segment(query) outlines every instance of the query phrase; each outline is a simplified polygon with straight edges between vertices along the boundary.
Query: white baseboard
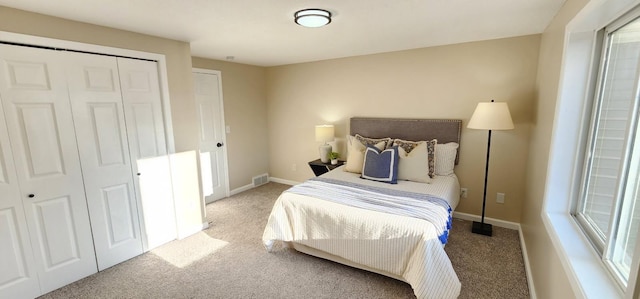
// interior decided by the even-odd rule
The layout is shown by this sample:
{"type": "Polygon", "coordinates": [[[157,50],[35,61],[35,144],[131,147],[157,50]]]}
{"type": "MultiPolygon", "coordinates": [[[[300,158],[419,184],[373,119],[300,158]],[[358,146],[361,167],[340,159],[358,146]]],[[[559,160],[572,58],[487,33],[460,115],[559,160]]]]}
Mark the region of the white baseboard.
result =
{"type": "Polygon", "coordinates": [[[537,297],[535,291],[535,289],[531,270],[530,263],[528,257],[527,249],[524,238],[523,233],[521,228],[517,231],[519,231],[520,243],[523,257],[529,290],[530,298],[532,299],[536,299],[537,297]]]}
{"type": "Polygon", "coordinates": [[[228,196],[232,196],[234,195],[251,189],[254,188],[253,184],[247,184],[247,185],[234,189],[230,191],[230,195],[228,196]]]}
{"type": "MultiPolygon", "coordinates": [[[[234,189],[229,192],[229,196],[232,196],[245,191],[255,188],[256,187],[252,184],[247,184],[247,185],[234,189]]],[[[289,185],[296,185],[301,183],[299,182],[272,177],[269,177],[269,181],[272,182],[284,184],[289,185]]]]}
{"type": "MultiPolygon", "coordinates": [[[[511,229],[516,230],[520,230],[520,224],[518,223],[507,221],[502,220],[493,218],[485,217],[485,222],[491,224],[495,226],[511,229]]],[[[454,211],[453,216],[455,218],[471,221],[480,221],[481,217],[477,215],[470,214],[458,212],[454,211]]]]}
{"type": "Polygon", "coordinates": [[[271,182],[279,183],[289,185],[297,185],[301,183],[299,182],[288,180],[282,179],[280,178],[270,177],[269,180],[271,182]]]}

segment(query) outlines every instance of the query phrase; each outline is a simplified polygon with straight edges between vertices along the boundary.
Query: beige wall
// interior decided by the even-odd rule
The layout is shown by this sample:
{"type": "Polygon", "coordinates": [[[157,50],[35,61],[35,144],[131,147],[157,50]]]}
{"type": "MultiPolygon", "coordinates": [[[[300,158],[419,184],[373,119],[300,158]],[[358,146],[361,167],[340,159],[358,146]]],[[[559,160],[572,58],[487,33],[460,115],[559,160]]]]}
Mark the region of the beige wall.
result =
{"type": "Polygon", "coordinates": [[[222,77],[225,122],[231,129],[231,133],[226,135],[227,145],[230,186],[231,190],[245,186],[252,183],[252,177],[265,173],[269,173],[269,165],[266,102],[266,89],[265,68],[261,67],[194,57],[193,62],[193,67],[221,71],[222,77]]]}
{"type": "Polygon", "coordinates": [[[537,298],[576,298],[548,234],[544,227],[541,216],[550,144],[560,77],[560,72],[564,43],[564,29],[567,24],[587,2],[586,0],[568,0],[542,35],[536,88],[538,95],[534,103],[529,155],[526,170],[526,192],[523,206],[521,223],[534,281],[537,298]]]}
{"type": "MultiPolygon", "coordinates": [[[[314,125],[328,123],[336,125],[339,151],[345,156],[344,139],[348,131],[348,119],[353,116],[416,118],[449,118],[462,119],[465,127],[478,102],[492,100],[509,102],[516,129],[511,131],[497,131],[493,134],[487,206],[487,216],[520,223],[522,200],[524,196],[525,173],[524,169],[528,154],[530,127],[535,96],[535,81],[538,62],[540,35],[519,37],[379,54],[268,68],[267,73],[270,164],[270,172],[273,177],[295,181],[302,181],[314,176],[306,162],[318,158],[318,145],[314,137],[314,125]],[[506,204],[495,204],[496,192],[506,192],[506,204]]],[[[457,211],[479,215],[481,211],[487,136],[487,131],[464,129],[462,133],[460,164],[455,168],[462,186],[469,188],[469,197],[461,201],[457,211]]]]}

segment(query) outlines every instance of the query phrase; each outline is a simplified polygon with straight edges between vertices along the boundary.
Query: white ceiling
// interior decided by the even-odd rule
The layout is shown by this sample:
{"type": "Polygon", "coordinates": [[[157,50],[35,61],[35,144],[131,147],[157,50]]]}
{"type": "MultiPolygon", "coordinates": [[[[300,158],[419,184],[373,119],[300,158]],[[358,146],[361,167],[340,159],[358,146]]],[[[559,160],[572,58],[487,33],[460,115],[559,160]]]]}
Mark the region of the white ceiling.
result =
{"type": "Polygon", "coordinates": [[[53,0],[0,0],[0,5],[100,25],[183,41],[190,42],[193,56],[224,60],[229,56],[235,56],[234,62],[263,66],[272,66],[449,44],[541,33],[566,0],[53,0]],[[333,22],[327,26],[319,28],[304,28],[294,23],[293,14],[303,8],[319,8],[329,10],[333,15],[333,22]]]}

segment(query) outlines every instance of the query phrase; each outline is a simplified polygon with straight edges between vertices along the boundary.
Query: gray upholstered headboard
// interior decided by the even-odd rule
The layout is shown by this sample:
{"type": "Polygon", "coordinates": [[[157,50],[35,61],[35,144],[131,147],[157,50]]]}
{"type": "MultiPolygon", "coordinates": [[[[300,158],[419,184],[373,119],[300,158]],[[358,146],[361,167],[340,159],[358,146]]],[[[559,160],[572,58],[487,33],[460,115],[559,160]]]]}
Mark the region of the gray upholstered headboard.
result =
{"type": "MultiPolygon", "coordinates": [[[[377,138],[383,138],[388,137],[414,141],[428,140],[437,139],[439,144],[451,142],[456,142],[460,144],[460,140],[462,121],[453,119],[408,119],[386,118],[374,118],[354,117],[350,119],[350,135],[359,134],[366,137],[377,138]]],[[[459,147],[456,159],[456,164],[458,164],[459,156],[459,147]]]]}

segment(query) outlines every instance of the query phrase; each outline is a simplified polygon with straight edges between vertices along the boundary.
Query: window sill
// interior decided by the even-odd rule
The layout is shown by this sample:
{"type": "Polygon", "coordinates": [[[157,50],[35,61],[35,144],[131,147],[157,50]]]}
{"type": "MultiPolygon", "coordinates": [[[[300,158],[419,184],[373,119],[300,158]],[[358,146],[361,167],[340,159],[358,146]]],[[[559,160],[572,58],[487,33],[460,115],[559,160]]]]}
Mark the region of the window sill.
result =
{"type": "Polygon", "coordinates": [[[624,298],[622,291],[606,269],[599,256],[585,237],[570,215],[563,213],[543,213],[543,220],[545,227],[560,258],[562,265],[568,276],[568,278],[577,297],[590,298],[624,298]]]}

